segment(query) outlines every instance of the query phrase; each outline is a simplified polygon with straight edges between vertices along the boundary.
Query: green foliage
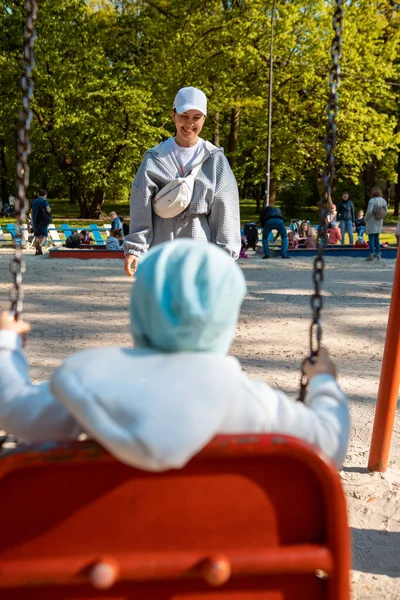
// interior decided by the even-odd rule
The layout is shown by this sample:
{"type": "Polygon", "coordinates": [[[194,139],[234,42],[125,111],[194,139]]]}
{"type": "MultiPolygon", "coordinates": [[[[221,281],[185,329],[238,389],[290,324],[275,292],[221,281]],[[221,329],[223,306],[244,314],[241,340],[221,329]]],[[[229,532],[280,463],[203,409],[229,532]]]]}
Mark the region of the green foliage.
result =
{"type": "MultiPolygon", "coordinates": [[[[40,186],[48,187],[52,195],[67,196],[78,203],[80,216],[91,216],[104,208],[102,200],[128,200],[130,184],[145,150],[174,132],[170,116],[174,94],[184,84],[203,88],[209,99],[209,113],[203,135],[224,147],[242,191],[262,198],[266,155],[269,45],[271,30],[271,3],[259,0],[40,0],[37,27],[35,86],[31,165],[31,195],[40,186]]],[[[272,148],[272,177],[277,190],[277,201],[291,217],[316,201],[321,190],[325,154],[324,143],[330,57],[332,5],[322,0],[293,0],[276,3],[272,148]]],[[[398,127],[399,89],[390,82],[400,82],[398,57],[400,44],[399,5],[389,0],[351,0],[345,4],[342,73],[338,127],[336,198],[348,186],[360,206],[365,199],[364,176],[366,165],[374,165],[377,179],[396,181],[395,167],[400,144],[398,127]]],[[[1,186],[11,188],[15,166],[15,141],[19,103],[18,81],[24,16],[22,0],[0,0],[0,149],[4,148],[4,164],[0,163],[1,186]]]]}

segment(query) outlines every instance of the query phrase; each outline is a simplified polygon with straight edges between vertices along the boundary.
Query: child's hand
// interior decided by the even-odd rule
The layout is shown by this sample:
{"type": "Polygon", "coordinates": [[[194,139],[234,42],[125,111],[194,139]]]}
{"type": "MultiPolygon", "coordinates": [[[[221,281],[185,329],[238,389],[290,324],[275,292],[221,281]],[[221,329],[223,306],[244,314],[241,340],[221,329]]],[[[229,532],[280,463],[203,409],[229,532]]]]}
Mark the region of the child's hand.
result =
{"type": "Polygon", "coordinates": [[[8,311],[0,311],[0,330],[4,330],[13,331],[18,334],[22,336],[24,341],[26,337],[30,330],[30,325],[26,322],[21,320],[17,321],[14,318],[12,312],[8,311]]]}
{"type": "Polygon", "coordinates": [[[336,379],[337,377],[337,372],[336,367],[332,360],[329,357],[328,351],[325,347],[321,347],[316,360],[315,364],[313,364],[307,360],[305,362],[303,366],[305,374],[310,381],[314,376],[320,374],[328,374],[332,376],[336,379]]]}

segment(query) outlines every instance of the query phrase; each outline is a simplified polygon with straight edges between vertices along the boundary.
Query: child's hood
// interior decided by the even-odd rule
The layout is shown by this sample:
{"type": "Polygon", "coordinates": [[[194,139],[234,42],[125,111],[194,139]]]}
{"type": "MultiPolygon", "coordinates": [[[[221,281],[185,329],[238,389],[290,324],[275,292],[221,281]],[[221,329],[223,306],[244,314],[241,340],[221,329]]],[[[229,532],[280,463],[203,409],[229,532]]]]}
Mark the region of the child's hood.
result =
{"type": "Polygon", "coordinates": [[[240,365],[235,358],[208,353],[183,352],[179,353],[161,353],[146,349],[99,348],[78,353],[68,358],[54,373],[50,383],[52,392],[65,406],[84,430],[120,460],[130,465],[149,470],[162,470],[181,467],[217,434],[241,386],[243,376],[240,365]]]}

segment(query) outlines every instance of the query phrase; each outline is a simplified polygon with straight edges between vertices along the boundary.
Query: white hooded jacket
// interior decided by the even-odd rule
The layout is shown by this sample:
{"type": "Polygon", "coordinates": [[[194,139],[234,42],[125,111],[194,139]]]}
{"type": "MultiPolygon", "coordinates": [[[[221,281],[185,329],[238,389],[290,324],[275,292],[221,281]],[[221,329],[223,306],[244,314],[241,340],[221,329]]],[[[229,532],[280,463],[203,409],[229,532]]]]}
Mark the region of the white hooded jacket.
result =
{"type": "Polygon", "coordinates": [[[347,400],[334,378],[328,375],[318,375],[311,380],[305,404],[294,402],[264,382],[252,380],[244,373],[237,359],[225,355],[234,334],[236,322],[245,287],[242,273],[229,256],[215,246],[189,241],[181,241],[157,247],[148,254],[139,267],[137,281],[132,294],[131,318],[133,331],[138,348],[101,348],[88,350],[72,355],[53,373],[50,381],[35,386],[30,380],[27,362],[16,333],[0,330],[0,427],[26,441],[73,439],[85,431],[123,462],[145,469],[158,470],[182,467],[218,433],[279,433],[297,436],[321,448],[340,466],[345,456],[349,434],[349,414],[347,400]],[[160,334],[160,322],[164,325],[160,334]]]}

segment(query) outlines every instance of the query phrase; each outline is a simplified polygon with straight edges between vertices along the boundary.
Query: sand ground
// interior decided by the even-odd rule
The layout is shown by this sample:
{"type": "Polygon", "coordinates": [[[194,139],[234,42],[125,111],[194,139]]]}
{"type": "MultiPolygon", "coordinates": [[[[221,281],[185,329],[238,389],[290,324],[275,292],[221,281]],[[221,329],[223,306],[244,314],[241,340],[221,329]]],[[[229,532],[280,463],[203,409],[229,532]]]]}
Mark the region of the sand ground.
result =
{"type": "MultiPolygon", "coordinates": [[[[378,386],[395,262],[391,260],[367,263],[362,259],[328,258],[325,277],[324,341],[338,365],[341,384],[349,396],[353,428],[347,459],[341,475],[346,490],[353,538],[353,563],[352,582],[354,599],[365,600],[400,599],[400,424],[398,418],[394,429],[390,468],[386,474],[369,473],[366,468],[378,386]]],[[[25,277],[25,315],[33,327],[27,350],[34,381],[43,380],[70,353],[90,347],[108,345],[130,345],[131,341],[128,331],[128,310],[130,282],[123,274],[121,260],[82,261],[76,260],[50,260],[46,257],[35,257],[30,250],[26,256],[27,270],[25,277]]],[[[241,361],[248,374],[280,387],[294,398],[297,392],[299,376],[298,366],[307,352],[310,311],[309,304],[312,259],[298,258],[283,262],[280,258],[263,261],[252,253],[248,260],[240,261],[249,287],[232,351],[241,361]]],[[[10,277],[8,270],[11,250],[0,249],[0,308],[7,308],[10,277]]]]}

